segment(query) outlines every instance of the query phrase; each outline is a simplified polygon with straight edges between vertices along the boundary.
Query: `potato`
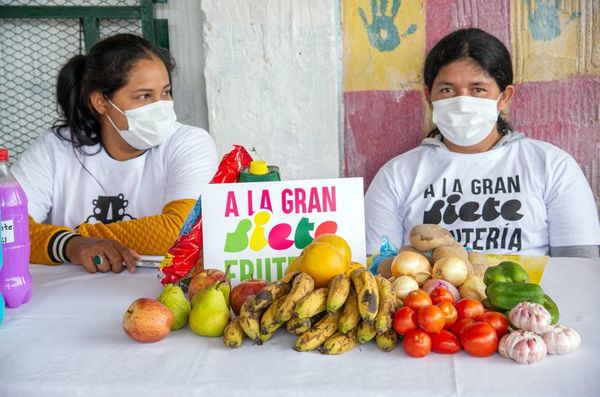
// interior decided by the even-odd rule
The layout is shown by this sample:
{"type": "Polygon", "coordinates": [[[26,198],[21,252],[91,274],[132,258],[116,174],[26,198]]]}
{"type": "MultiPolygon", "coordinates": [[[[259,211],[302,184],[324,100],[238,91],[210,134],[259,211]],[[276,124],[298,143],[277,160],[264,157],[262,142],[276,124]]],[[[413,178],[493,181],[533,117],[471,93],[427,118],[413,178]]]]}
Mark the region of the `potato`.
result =
{"type": "MultiPolygon", "coordinates": [[[[404,246],[399,249],[398,253],[402,252],[407,251],[420,254],[422,255],[424,253],[420,251],[411,246],[404,246]]],[[[429,261],[432,266],[433,266],[434,262],[433,257],[430,255],[425,255],[429,261]]]]}
{"type": "Polygon", "coordinates": [[[431,251],[443,245],[451,245],[454,241],[450,232],[446,229],[438,225],[428,224],[421,224],[412,228],[409,238],[412,246],[422,252],[431,251]]]}
{"type": "Polygon", "coordinates": [[[377,269],[377,273],[385,278],[389,278],[392,277],[391,266],[394,257],[388,257],[390,258],[383,259],[378,265],[377,269]]]}

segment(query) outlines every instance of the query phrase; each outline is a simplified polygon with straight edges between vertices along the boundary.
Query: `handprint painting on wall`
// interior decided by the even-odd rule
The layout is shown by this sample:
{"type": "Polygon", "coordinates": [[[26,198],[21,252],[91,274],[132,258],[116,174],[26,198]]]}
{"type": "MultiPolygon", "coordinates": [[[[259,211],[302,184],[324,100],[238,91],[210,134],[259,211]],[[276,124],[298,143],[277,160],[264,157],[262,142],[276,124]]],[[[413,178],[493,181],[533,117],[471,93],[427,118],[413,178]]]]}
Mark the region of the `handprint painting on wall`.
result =
{"type": "Polygon", "coordinates": [[[358,8],[359,15],[368,34],[369,40],[372,46],[378,50],[384,52],[392,51],[401,44],[401,37],[406,37],[414,33],[417,28],[417,24],[410,24],[402,34],[399,34],[399,30],[395,23],[395,19],[401,6],[401,0],[391,0],[391,9],[388,9],[388,0],[370,0],[371,10],[371,18],[370,22],[365,12],[362,8],[358,8]]]}

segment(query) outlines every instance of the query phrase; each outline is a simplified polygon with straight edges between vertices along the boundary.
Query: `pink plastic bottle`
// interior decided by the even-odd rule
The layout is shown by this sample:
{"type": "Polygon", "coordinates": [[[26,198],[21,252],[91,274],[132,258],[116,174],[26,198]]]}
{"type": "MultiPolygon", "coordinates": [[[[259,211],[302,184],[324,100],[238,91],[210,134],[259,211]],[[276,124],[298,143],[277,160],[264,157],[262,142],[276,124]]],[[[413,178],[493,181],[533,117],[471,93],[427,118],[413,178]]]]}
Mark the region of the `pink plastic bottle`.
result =
{"type": "Polygon", "coordinates": [[[32,282],[29,267],[30,246],[27,199],[23,190],[11,173],[8,167],[8,150],[0,147],[0,229],[2,241],[2,250],[3,264],[0,270],[0,292],[3,296],[7,307],[15,308],[29,301],[31,297],[32,282]]]}

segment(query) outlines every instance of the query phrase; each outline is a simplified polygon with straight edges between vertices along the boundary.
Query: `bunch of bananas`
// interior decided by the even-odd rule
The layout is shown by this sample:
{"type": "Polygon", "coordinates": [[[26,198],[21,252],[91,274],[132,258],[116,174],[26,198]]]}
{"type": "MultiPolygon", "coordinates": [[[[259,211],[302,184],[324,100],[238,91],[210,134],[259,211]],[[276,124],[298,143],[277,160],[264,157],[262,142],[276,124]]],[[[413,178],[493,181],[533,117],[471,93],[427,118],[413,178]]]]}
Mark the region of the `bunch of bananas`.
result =
{"type": "Polygon", "coordinates": [[[254,297],[249,297],[241,308],[239,317],[230,322],[223,336],[225,344],[233,348],[239,347],[246,336],[258,344],[266,342],[280,328],[285,324],[288,332],[298,336],[293,349],[301,352],[319,349],[322,354],[340,354],[348,351],[359,345],[374,339],[381,350],[390,351],[396,347],[398,337],[392,327],[393,316],[398,303],[390,281],[380,276],[375,276],[364,268],[357,268],[348,275],[340,274],[334,277],[326,288],[314,288],[314,280],[306,273],[298,272],[286,275],[283,280],[270,284],[254,297]]]}
{"type": "MultiPolygon", "coordinates": [[[[223,338],[226,345],[233,348],[239,347],[243,342],[245,335],[259,345],[269,340],[278,329],[295,316],[296,308],[307,296],[312,294],[314,287],[314,280],[307,273],[296,273],[286,279],[269,284],[255,296],[248,297],[242,306],[238,317],[229,323],[224,332],[223,338]]],[[[307,304],[305,310],[310,309],[307,304]]],[[[311,308],[316,311],[319,308],[311,308]]]]}

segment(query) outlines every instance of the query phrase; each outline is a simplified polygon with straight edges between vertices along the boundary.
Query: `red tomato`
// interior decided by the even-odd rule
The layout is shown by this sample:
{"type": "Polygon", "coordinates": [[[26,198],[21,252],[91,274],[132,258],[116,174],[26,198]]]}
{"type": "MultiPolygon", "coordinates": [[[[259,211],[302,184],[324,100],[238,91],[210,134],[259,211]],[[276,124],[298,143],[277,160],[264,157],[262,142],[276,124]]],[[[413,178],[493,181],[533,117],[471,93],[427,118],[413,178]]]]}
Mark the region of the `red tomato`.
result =
{"type": "Polygon", "coordinates": [[[498,337],[494,328],[489,324],[485,322],[477,322],[465,330],[462,334],[460,339],[464,350],[476,357],[486,357],[496,352],[498,347],[498,337]]]}
{"type": "Polygon", "coordinates": [[[455,322],[455,323],[451,328],[452,333],[453,333],[458,337],[460,338],[463,332],[468,328],[474,324],[475,324],[475,320],[468,318],[464,318],[455,322]]]}
{"type": "Polygon", "coordinates": [[[475,320],[480,320],[483,316],[485,312],[484,307],[481,302],[475,299],[468,298],[464,298],[460,300],[455,304],[459,320],[463,318],[471,318],[475,320]]]}
{"type": "Polygon", "coordinates": [[[460,350],[460,346],[458,338],[451,332],[443,329],[440,333],[434,333],[430,335],[432,343],[432,351],[443,354],[454,354],[460,350]]]}
{"type": "Polygon", "coordinates": [[[404,351],[409,355],[413,357],[419,358],[428,355],[431,350],[431,344],[432,344],[430,336],[422,330],[418,329],[415,329],[410,331],[404,336],[402,344],[404,351]]]}
{"type": "Polygon", "coordinates": [[[500,338],[508,332],[508,327],[509,323],[505,315],[499,312],[489,311],[484,314],[482,321],[487,323],[491,325],[496,331],[498,338],[500,338]]]}
{"type": "Polygon", "coordinates": [[[393,323],[393,327],[396,332],[400,335],[405,335],[409,331],[417,328],[417,315],[414,310],[408,307],[404,306],[397,310],[394,316],[393,323]]]}
{"type": "Polygon", "coordinates": [[[428,294],[424,291],[419,289],[419,290],[412,291],[405,297],[404,302],[404,306],[410,307],[412,309],[416,312],[422,307],[431,305],[432,303],[431,299],[428,294]]]}
{"type": "Polygon", "coordinates": [[[418,323],[421,328],[428,333],[435,333],[439,332],[444,328],[445,324],[445,317],[443,311],[438,307],[433,305],[429,305],[421,308],[418,312],[417,317],[418,323]]]}
{"type": "Polygon", "coordinates": [[[448,302],[452,304],[454,303],[454,297],[452,293],[446,288],[442,287],[437,287],[431,291],[430,296],[433,304],[436,305],[442,302],[448,302]]]}
{"type": "Polygon", "coordinates": [[[445,323],[444,328],[448,329],[452,327],[455,323],[457,319],[457,311],[455,307],[452,303],[446,302],[442,302],[437,304],[437,305],[442,311],[444,315],[445,319],[445,323]]]}

